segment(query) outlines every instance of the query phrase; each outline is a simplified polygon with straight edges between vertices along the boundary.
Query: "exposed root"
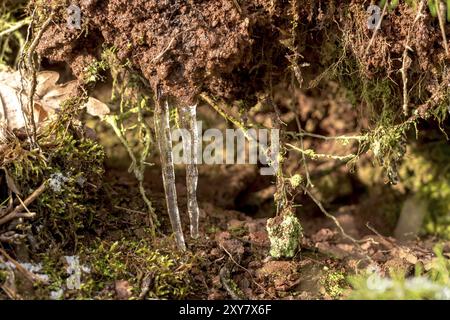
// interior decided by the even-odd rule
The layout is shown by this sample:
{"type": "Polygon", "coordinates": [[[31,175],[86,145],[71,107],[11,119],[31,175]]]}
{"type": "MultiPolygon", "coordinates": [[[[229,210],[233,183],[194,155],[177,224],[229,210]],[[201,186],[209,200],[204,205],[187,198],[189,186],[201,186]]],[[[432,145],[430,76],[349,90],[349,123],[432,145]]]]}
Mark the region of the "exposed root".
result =
{"type": "Polygon", "coordinates": [[[36,68],[34,62],[34,57],[35,51],[44,33],[49,26],[53,19],[54,15],[53,11],[43,24],[40,29],[36,36],[33,40],[28,50],[27,59],[27,66],[29,74],[31,78],[31,83],[28,94],[28,110],[30,113],[29,117],[32,127],[32,134],[31,138],[32,140],[32,144],[36,147],[38,147],[37,138],[36,139],[37,130],[37,126],[35,121],[34,106],[34,96],[36,91],[37,83],[37,73],[36,68]]]}
{"type": "MultiPolygon", "coordinates": [[[[445,19],[446,21],[445,14],[446,8],[444,4],[439,0],[437,4],[437,14],[439,22],[440,29],[441,31],[444,48],[447,56],[449,56],[449,49],[448,47],[446,34],[445,27],[445,19]]],[[[447,0],[447,5],[449,5],[450,4],[447,0]]]]}
{"type": "MultiPolygon", "coordinates": [[[[426,1],[422,0],[420,3],[415,19],[408,32],[405,43],[405,48],[402,55],[402,67],[400,71],[402,77],[403,87],[403,113],[408,116],[409,105],[408,82],[408,78],[407,73],[412,61],[408,54],[408,51],[412,50],[409,45],[411,36],[414,32],[414,28],[418,20],[423,16],[422,12],[425,2],[426,1]]],[[[386,4],[387,6],[387,1],[386,4]]]]}

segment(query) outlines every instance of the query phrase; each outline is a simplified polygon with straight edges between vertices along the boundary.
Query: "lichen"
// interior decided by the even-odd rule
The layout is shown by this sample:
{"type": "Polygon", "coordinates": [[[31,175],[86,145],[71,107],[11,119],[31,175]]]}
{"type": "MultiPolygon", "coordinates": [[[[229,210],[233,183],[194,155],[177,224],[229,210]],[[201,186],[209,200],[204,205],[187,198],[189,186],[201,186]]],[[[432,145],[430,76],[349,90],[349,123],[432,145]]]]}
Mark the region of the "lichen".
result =
{"type": "Polygon", "coordinates": [[[345,274],[343,272],[332,270],[328,270],[320,280],[321,286],[322,284],[324,288],[326,293],[329,297],[333,299],[337,299],[341,297],[344,293],[348,285],[345,274]]]}
{"type": "Polygon", "coordinates": [[[302,236],[302,228],[300,223],[293,211],[290,210],[285,213],[274,218],[268,219],[266,228],[267,227],[270,243],[270,255],[275,258],[292,258],[295,254],[299,246],[299,242],[302,236]]]}

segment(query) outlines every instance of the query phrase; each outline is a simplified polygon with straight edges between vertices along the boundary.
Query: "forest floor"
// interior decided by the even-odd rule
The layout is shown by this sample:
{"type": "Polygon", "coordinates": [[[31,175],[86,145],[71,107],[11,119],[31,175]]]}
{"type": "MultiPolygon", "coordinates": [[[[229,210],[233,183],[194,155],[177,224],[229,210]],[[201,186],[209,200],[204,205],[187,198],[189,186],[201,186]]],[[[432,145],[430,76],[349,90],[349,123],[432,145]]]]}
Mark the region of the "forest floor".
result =
{"type": "MultiPolygon", "coordinates": [[[[189,251],[201,258],[189,272],[199,286],[188,297],[203,299],[225,299],[238,297],[252,299],[332,299],[349,297],[351,290],[348,277],[362,271],[371,264],[381,267],[380,274],[387,275],[390,270],[402,270],[407,274],[412,275],[417,264],[428,265],[435,256],[433,249],[438,240],[431,237],[401,242],[373,231],[372,225],[381,223],[374,217],[367,219],[370,214],[359,214],[358,210],[369,210],[357,205],[343,206],[337,210],[336,217],[347,233],[360,240],[358,245],[342,237],[333,221],[323,216],[311,207],[302,209],[299,215],[304,231],[301,248],[293,259],[279,260],[271,258],[269,254],[270,244],[266,229],[267,217],[258,217],[218,205],[217,199],[227,190],[227,186],[217,181],[234,181],[241,184],[242,189],[248,188],[244,181],[236,181],[236,171],[224,169],[220,178],[203,175],[200,178],[201,237],[198,241],[188,240],[189,251]]],[[[122,198],[119,190],[110,201],[114,208],[105,208],[109,213],[113,212],[120,223],[113,226],[103,225],[96,231],[103,240],[116,241],[125,238],[135,241],[146,227],[145,214],[117,208],[130,208],[130,200],[139,202],[139,193],[131,197],[122,198]]],[[[121,172],[111,172],[106,180],[121,191],[138,190],[133,177],[125,175],[121,172]]],[[[156,170],[147,177],[153,194],[159,189],[160,198],[155,204],[158,209],[164,209],[164,195],[162,191],[162,185],[158,185],[160,173],[156,170]]],[[[182,209],[186,204],[184,185],[179,183],[180,205],[182,209]]],[[[159,216],[167,231],[170,232],[169,221],[162,211],[159,216]]],[[[182,219],[185,232],[189,228],[189,218],[184,214],[182,219]]],[[[450,258],[450,245],[444,246],[444,254],[450,258]]],[[[236,168],[244,172],[246,168],[236,168]]]]}
{"type": "MultiPolygon", "coordinates": [[[[418,194],[431,206],[439,201],[444,229],[448,231],[449,186],[448,111],[450,74],[448,70],[448,44],[445,35],[450,28],[443,17],[433,16],[433,6],[409,2],[387,9],[378,32],[368,27],[368,1],[353,0],[344,5],[337,1],[289,1],[273,0],[233,1],[145,1],[141,0],[77,1],[83,13],[83,29],[67,28],[65,4],[61,0],[53,7],[41,0],[30,2],[37,14],[33,32],[42,36],[29,53],[31,63],[36,52],[42,59],[39,66],[30,63],[31,72],[54,70],[62,74],[59,84],[71,80],[78,81],[81,100],[58,113],[67,123],[47,137],[45,154],[33,153],[25,134],[11,142],[19,155],[2,150],[2,167],[15,172],[28,191],[56,173],[88,174],[86,187],[70,189],[58,194],[49,192],[30,207],[43,209],[29,225],[20,230],[23,221],[3,225],[3,231],[10,227],[26,238],[25,243],[0,245],[0,299],[318,299],[379,298],[370,294],[394,287],[391,282],[368,283],[367,269],[395,280],[436,270],[436,256],[445,258],[446,264],[440,266],[441,288],[427,282],[419,291],[442,291],[449,296],[450,242],[423,232],[407,241],[392,237],[404,204],[411,195],[418,194]],[[124,147],[107,124],[84,114],[75,119],[81,109],[80,101],[91,96],[108,103],[113,119],[126,118],[121,124],[135,152],[142,150],[142,136],[150,139],[155,111],[150,90],[160,99],[160,90],[182,108],[206,93],[230,103],[224,109],[243,126],[273,128],[281,125],[286,155],[282,174],[282,190],[289,188],[289,179],[296,175],[302,179],[300,187],[310,191],[320,202],[293,186],[282,205],[296,212],[304,231],[300,247],[293,259],[274,259],[269,255],[270,243],[266,227],[267,220],[276,215],[276,177],[260,176],[256,165],[199,165],[198,199],[200,210],[200,238],[188,239],[189,221],[186,209],[185,167],[176,166],[177,194],[188,251],[177,251],[168,217],[156,144],[144,161],[154,164],[145,172],[144,187],[159,220],[156,235],[152,235],[150,217],[135,177],[129,171],[130,160],[124,147]],[[105,149],[105,176],[99,154],[95,140],[105,149]],[[373,291],[355,296],[355,284],[373,291]],[[33,169],[17,170],[22,161],[33,169]],[[55,151],[58,155],[47,162],[45,157],[55,151]],[[65,147],[67,132],[73,135],[65,147]],[[39,180],[27,179],[35,173],[39,180]]],[[[219,130],[233,127],[208,105],[198,105],[199,119],[219,130]]],[[[3,181],[0,200],[6,204],[9,191],[3,181]]],[[[11,47],[15,57],[23,43],[11,47]]],[[[5,60],[12,67],[14,58],[5,60]]]]}
{"type": "MultiPolygon", "coordinates": [[[[261,177],[256,165],[200,165],[199,172],[200,239],[194,240],[187,237],[188,253],[177,252],[167,214],[160,168],[157,164],[146,171],[145,188],[151,199],[160,223],[157,236],[152,240],[147,210],[134,176],[127,172],[128,161],[125,150],[114,142],[110,130],[101,125],[98,138],[105,146],[107,156],[104,180],[95,205],[96,211],[90,226],[77,233],[73,242],[66,243],[53,239],[47,243],[48,247],[32,250],[24,246],[9,247],[10,254],[17,258],[37,262],[29,270],[46,280],[44,284],[30,280],[28,272],[15,271],[15,284],[3,285],[10,298],[61,298],[130,299],[163,298],[224,299],[234,298],[255,299],[343,299],[352,297],[352,276],[363,273],[371,265],[381,276],[390,276],[393,270],[408,276],[414,275],[418,267],[428,271],[435,256],[434,247],[443,240],[429,236],[406,241],[399,241],[392,237],[397,218],[379,212],[396,203],[382,203],[385,195],[365,189],[347,170],[339,174],[340,197],[334,198],[327,206],[348,235],[354,238],[356,243],[342,235],[334,221],[324,215],[306,195],[299,195],[297,213],[303,228],[301,247],[292,259],[274,259],[269,255],[270,243],[266,228],[267,219],[275,214],[273,177],[261,177]],[[78,287],[68,284],[76,273],[69,268],[67,257],[75,257],[79,260],[78,287]]],[[[179,165],[176,169],[178,197],[184,233],[188,235],[189,219],[186,211],[185,167],[179,165]]],[[[442,248],[444,256],[450,258],[450,246],[447,241],[442,248]]]]}

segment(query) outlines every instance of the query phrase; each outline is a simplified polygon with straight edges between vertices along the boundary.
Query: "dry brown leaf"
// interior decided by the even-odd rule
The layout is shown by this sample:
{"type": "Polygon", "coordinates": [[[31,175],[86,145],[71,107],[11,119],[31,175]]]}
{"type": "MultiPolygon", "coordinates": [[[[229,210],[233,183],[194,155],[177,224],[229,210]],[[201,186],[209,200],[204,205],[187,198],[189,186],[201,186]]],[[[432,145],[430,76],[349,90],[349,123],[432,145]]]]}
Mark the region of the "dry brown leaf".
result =
{"type": "Polygon", "coordinates": [[[110,110],[108,106],[104,103],[90,96],[87,102],[84,106],[86,109],[87,113],[94,116],[98,116],[100,117],[105,116],[110,113],[110,110]]]}
{"type": "MultiPolygon", "coordinates": [[[[26,109],[29,103],[28,94],[31,83],[27,79],[21,78],[19,71],[4,71],[0,73],[0,140],[3,140],[7,134],[15,129],[20,129],[26,127],[26,118],[22,109],[22,105],[26,109]]],[[[59,76],[58,72],[48,71],[38,72],[36,79],[36,87],[35,96],[33,97],[34,105],[33,104],[36,125],[40,126],[44,121],[49,120],[56,110],[60,108],[61,103],[68,99],[75,91],[77,85],[77,81],[71,81],[61,85],[57,83],[59,76]]]]}

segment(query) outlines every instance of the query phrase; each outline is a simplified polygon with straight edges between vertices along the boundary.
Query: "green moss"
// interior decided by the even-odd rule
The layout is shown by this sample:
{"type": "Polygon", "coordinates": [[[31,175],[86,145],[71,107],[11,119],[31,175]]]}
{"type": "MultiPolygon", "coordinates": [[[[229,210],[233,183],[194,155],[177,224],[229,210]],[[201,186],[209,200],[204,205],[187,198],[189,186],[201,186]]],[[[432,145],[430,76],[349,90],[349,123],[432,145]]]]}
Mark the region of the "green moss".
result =
{"type": "Polygon", "coordinates": [[[94,83],[100,81],[102,81],[106,78],[101,74],[104,73],[107,69],[108,71],[109,67],[106,61],[102,60],[98,61],[99,60],[94,60],[84,71],[84,82],[87,84],[94,83]]]}
{"type": "Polygon", "coordinates": [[[11,1],[9,2],[0,4],[0,32],[7,32],[0,37],[0,71],[7,66],[11,67],[18,64],[19,58],[19,48],[25,44],[25,37],[22,31],[25,30],[31,19],[27,17],[23,18],[22,17],[25,11],[26,4],[20,1],[11,1]],[[11,30],[10,33],[6,31],[11,30]]]}
{"type": "Polygon", "coordinates": [[[145,277],[149,277],[150,281],[148,297],[156,298],[182,299],[192,293],[194,285],[188,273],[191,267],[194,256],[183,257],[178,255],[176,252],[153,249],[149,243],[143,240],[134,242],[126,239],[121,239],[123,240],[111,243],[98,240],[92,245],[88,247],[83,247],[80,254],[87,265],[91,266],[91,272],[92,280],[84,285],[82,289],[86,292],[92,293],[100,291],[108,284],[119,279],[124,279],[128,281],[134,289],[133,296],[138,296],[142,281],[145,277]]]}
{"type": "Polygon", "coordinates": [[[119,241],[108,241],[98,239],[81,244],[77,253],[81,266],[86,267],[90,270],[81,272],[81,286],[77,289],[69,290],[66,283],[68,275],[63,251],[54,249],[36,256],[43,265],[42,272],[49,277],[48,285],[42,285],[40,298],[49,299],[51,292],[63,290],[65,299],[115,299],[116,295],[114,290],[115,280],[126,280],[132,289],[130,299],[138,299],[147,279],[148,291],[144,298],[171,299],[182,299],[191,296],[197,288],[189,273],[192,267],[197,261],[197,257],[192,254],[181,255],[175,251],[162,248],[156,249],[146,240],[136,241],[123,238],[119,241]]]}
{"type": "Polygon", "coordinates": [[[7,273],[5,271],[1,271],[0,269],[0,283],[4,283],[2,282],[6,281],[7,277],[7,273]]]}
{"type": "Polygon", "coordinates": [[[238,237],[239,238],[247,234],[248,234],[248,228],[244,225],[240,225],[240,226],[229,228],[228,230],[234,237],[238,237]]]}
{"type": "Polygon", "coordinates": [[[300,222],[293,212],[290,209],[288,212],[274,218],[268,219],[267,224],[267,229],[270,242],[270,255],[275,258],[292,258],[297,251],[302,234],[302,228],[300,222]]]}
{"type": "Polygon", "coordinates": [[[37,213],[38,220],[33,223],[42,227],[38,236],[44,240],[49,237],[56,238],[64,244],[76,239],[77,231],[87,226],[91,223],[96,212],[96,206],[95,201],[104,171],[103,167],[104,155],[103,148],[96,142],[85,137],[83,133],[83,127],[75,120],[75,116],[81,102],[76,99],[65,103],[61,112],[61,117],[49,125],[38,137],[38,142],[41,149],[30,149],[28,145],[16,142],[11,146],[14,156],[13,161],[6,161],[4,166],[23,195],[29,195],[46,181],[48,188],[28,209],[37,213]]]}

